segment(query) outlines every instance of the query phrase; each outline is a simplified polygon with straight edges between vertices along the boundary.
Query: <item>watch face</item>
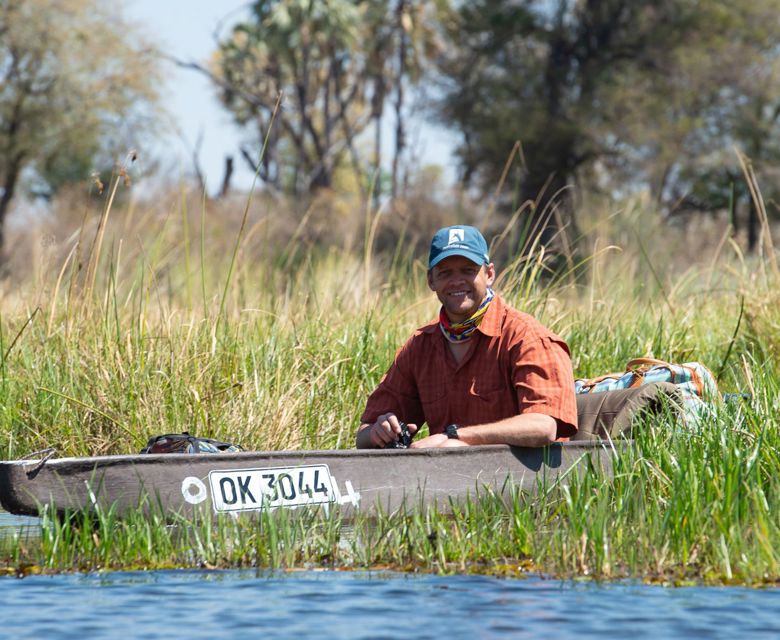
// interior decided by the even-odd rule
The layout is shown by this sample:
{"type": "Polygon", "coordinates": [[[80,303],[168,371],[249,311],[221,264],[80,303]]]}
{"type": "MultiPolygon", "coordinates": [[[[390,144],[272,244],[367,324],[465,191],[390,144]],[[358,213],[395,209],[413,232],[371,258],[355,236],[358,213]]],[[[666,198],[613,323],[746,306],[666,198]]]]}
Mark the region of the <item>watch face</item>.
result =
{"type": "Polygon", "coordinates": [[[458,433],[458,429],[456,424],[451,424],[446,427],[445,432],[449,439],[459,439],[458,433]]]}

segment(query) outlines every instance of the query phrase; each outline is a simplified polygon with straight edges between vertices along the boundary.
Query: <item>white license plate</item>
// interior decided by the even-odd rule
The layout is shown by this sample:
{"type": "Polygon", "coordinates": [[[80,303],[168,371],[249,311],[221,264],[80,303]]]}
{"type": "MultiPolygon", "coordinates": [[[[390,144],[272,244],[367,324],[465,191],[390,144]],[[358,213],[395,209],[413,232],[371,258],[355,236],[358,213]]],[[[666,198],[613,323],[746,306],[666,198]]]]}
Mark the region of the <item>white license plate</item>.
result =
{"type": "Polygon", "coordinates": [[[320,504],[333,502],[338,499],[336,485],[330,473],[327,465],[312,465],[287,468],[250,469],[209,472],[209,480],[214,508],[218,512],[238,511],[282,507],[293,507],[311,504],[320,504]]]}

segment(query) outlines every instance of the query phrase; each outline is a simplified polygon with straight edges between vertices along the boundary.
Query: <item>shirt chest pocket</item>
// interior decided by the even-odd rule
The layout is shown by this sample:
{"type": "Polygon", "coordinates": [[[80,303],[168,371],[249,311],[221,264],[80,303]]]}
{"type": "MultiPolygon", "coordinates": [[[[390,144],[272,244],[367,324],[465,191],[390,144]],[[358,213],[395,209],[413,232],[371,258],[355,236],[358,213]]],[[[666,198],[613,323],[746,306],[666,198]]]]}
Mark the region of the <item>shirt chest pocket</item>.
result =
{"type": "Polygon", "coordinates": [[[433,377],[435,376],[428,376],[418,382],[418,391],[421,404],[425,407],[429,407],[445,399],[447,395],[447,386],[443,376],[433,377]]]}
{"type": "Polygon", "coordinates": [[[493,398],[498,394],[506,394],[510,393],[509,387],[499,379],[495,379],[487,380],[483,378],[475,377],[470,380],[470,382],[467,393],[468,398],[477,398],[486,399],[493,398]]]}

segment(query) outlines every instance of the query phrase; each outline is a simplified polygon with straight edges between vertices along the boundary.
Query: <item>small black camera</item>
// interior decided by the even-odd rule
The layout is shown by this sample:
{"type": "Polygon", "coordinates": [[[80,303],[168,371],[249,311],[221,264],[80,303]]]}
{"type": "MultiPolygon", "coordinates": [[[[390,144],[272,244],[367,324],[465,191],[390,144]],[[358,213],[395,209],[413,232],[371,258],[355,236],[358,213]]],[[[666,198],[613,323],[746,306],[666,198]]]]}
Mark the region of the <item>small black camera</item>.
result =
{"type": "Polygon", "coordinates": [[[401,431],[398,440],[386,444],[385,448],[392,449],[408,449],[411,444],[413,436],[410,433],[407,424],[403,422],[400,423],[401,431]]]}

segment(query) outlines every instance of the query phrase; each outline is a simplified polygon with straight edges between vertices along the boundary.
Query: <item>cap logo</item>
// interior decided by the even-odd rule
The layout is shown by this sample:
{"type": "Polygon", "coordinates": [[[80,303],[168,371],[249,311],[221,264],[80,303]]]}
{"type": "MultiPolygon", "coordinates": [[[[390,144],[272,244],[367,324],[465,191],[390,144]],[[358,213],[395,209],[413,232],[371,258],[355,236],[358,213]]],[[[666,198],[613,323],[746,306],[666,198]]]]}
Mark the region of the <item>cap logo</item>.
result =
{"type": "Polygon", "coordinates": [[[464,242],[465,238],[465,230],[461,229],[449,229],[449,237],[447,246],[458,244],[464,242]]]}

